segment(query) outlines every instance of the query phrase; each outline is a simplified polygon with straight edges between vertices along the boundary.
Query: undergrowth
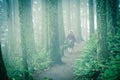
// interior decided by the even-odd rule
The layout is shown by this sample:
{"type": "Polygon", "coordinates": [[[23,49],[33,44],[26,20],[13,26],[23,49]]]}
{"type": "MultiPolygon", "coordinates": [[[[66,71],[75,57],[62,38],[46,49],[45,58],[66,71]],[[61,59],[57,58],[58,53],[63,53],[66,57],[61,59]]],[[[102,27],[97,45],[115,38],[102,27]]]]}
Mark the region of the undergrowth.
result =
{"type": "MultiPolygon", "coordinates": [[[[37,53],[32,56],[34,59],[33,59],[31,64],[32,66],[32,67],[30,66],[28,67],[29,71],[30,76],[29,74],[30,80],[34,80],[32,78],[32,73],[33,75],[34,71],[42,71],[48,69],[50,67],[51,61],[49,54],[46,50],[45,52],[45,49],[42,49],[37,55],[37,53]]],[[[9,78],[11,79],[9,80],[24,80],[23,76],[24,68],[23,70],[23,65],[20,64],[21,60],[20,62],[21,58],[21,57],[16,58],[18,59],[13,59],[13,60],[15,64],[14,65],[10,65],[12,64],[6,66],[9,78]]]]}
{"type": "Polygon", "coordinates": [[[119,78],[120,74],[119,75],[120,71],[120,34],[116,34],[115,36],[109,36],[107,41],[108,45],[108,51],[109,59],[108,57],[107,62],[104,63],[106,64],[101,64],[97,62],[97,41],[96,36],[94,36],[89,40],[86,42],[85,46],[80,54],[79,60],[78,58],[74,67],[74,80],[120,80],[120,76],[119,78]]]}
{"type": "Polygon", "coordinates": [[[97,45],[96,36],[95,34],[91,39],[86,42],[85,46],[82,51],[81,50],[80,56],[76,63],[74,67],[74,79],[77,80],[86,80],[90,78],[91,76],[92,75],[88,73],[98,69],[98,68],[96,57],[96,53],[97,47],[96,43],[97,45]]]}
{"type": "Polygon", "coordinates": [[[107,63],[106,61],[105,70],[104,69],[100,75],[101,80],[102,79],[109,80],[120,80],[120,76],[119,78],[120,74],[119,75],[120,71],[120,34],[117,34],[113,37],[109,37],[108,42],[109,57],[109,61],[107,63]]]}

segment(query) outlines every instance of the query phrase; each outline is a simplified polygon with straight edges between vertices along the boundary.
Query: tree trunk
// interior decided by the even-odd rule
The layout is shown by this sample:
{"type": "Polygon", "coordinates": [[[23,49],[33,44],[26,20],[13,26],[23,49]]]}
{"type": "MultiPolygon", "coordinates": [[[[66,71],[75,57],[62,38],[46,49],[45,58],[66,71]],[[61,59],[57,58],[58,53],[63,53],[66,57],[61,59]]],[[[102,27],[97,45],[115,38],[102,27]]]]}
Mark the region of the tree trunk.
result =
{"type": "MultiPolygon", "coordinates": [[[[7,4],[7,8],[8,18],[7,16],[8,20],[8,23],[7,21],[8,27],[8,45],[9,49],[8,47],[8,53],[12,53],[14,54],[15,52],[15,48],[13,47],[15,43],[15,37],[14,33],[15,35],[14,30],[14,14],[13,16],[14,12],[14,9],[13,4],[14,6],[13,1],[14,0],[6,0],[7,4]]],[[[10,54],[8,54],[8,55],[9,55],[10,54]]],[[[9,60],[9,62],[10,62],[10,61],[9,60]]]]}
{"type": "Polygon", "coordinates": [[[107,30],[106,15],[106,0],[96,0],[96,4],[97,10],[96,8],[97,12],[97,30],[98,28],[97,32],[97,36],[98,40],[97,44],[97,48],[98,60],[101,62],[107,59],[108,57],[107,48],[107,44],[106,40],[107,36],[107,30]]]}
{"type": "Polygon", "coordinates": [[[8,80],[7,72],[5,67],[4,62],[2,56],[1,43],[0,44],[0,79],[3,80],[8,80]]]}
{"type": "Polygon", "coordinates": [[[9,27],[7,27],[7,21],[8,23],[7,18],[8,20],[7,15],[8,15],[7,8],[7,4],[6,0],[2,1],[0,1],[0,38],[1,44],[5,45],[2,47],[2,52],[3,50],[2,54],[3,52],[3,57],[5,65],[7,62],[8,64],[9,59],[8,54],[8,47],[7,44],[8,46],[7,42],[8,40],[7,36],[8,38],[7,34],[8,36],[8,31],[5,30],[9,27]]]}
{"type": "Polygon", "coordinates": [[[23,59],[24,73],[25,80],[29,80],[29,74],[28,67],[34,68],[33,67],[32,62],[33,64],[34,58],[32,56],[33,54],[34,56],[36,52],[35,47],[34,35],[33,32],[34,34],[33,29],[32,17],[31,6],[31,0],[27,1],[29,0],[19,0],[19,11],[20,15],[19,13],[20,18],[21,30],[21,43],[22,49],[23,59]]]}
{"type": "Polygon", "coordinates": [[[117,0],[107,0],[106,4],[107,6],[107,26],[108,30],[107,28],[108,31],[107,31],[109,35],[110,35],[114,36],[116,32],[116,22],[117,18],[116,20],[117,16],[117,0]]]}
{"type": "Polygon", "coordinates": [[[82,25],[83,29],[83,32],[84,40],[88,40],[88,28],[87,23],[88,25],[87,20],[88,16],[87,15],[87,9],[88,11],[87,6],[87,0],[82,0],[82,6],[83,10],[82,8],[83,13],[82,11],[83,18],[83,22],[82,20],[83,27],[82,25]]]}
{"type": "Polygon", "coordinates": [[[67,24],[66,22],[67,25],[66,26],[67,30],[66,28],[67,32],[68,33],[71,29],[71,17],[70,4],[70,0],[64,0],[67,2],[65,2],[67,9],[66,10],[67,16],[66,14],[67,24]]]}
{"type": "Polygon", "coordinates": [[[80,18],[81,13],[80,10],[81,12],[80,5],[81,7],[80,2],[81,1],[77,0],[76,2],[76,6],[77,10],[76,8],[76,14],[77,26],[76,25],[77,29],[77,38],[78,44],[81,40],[82,42],[82,37],[81,24],[81,16],[80,18]]]}
{"type": "Polygon", "coordinates": [[[47,18],[48,22],[49,36],[48,38],[50,38],[49,46],[50,50],[50,56],[53,62],[53,64],[60,63],[61,63],[60,51],[59,44],[59,38],[58,23],[58,0],[47,0],[47,3],[48,7],[47,5],[48,8],[46,12],[47,12],[48,17],[47,18]]]}
{"type": "Polygon", "coordinates": [[[63,21],[63,13],[62,0],[58,0],[58,20],[59,32],[59,37],[60,45],[63,45],[65,37],[65,33],[63,21]]]}
{"type": "Polygon", "coordinates": [[[116,32],[120,33],[120,10],[119,3],[120,5],[120,0],[117,0],[117,4],[116,2],[117,6],[117,25],[116,29],[117,31],[116,32]]]}
{"type": "Polygon", "coordinates": [[[47,0],[43,0],[41,1],[42,3],[42,40],[43,46],[42,44],[43,48],[45,48],[48,52],[48,41],[49,43],[48,36],[48,26],[46,25],[48,25],[46,17],[47,17],[47,11],[46,13],[47,9],[47,0]]]}
{"type": "Polygon", "coordinates": [[[63,47],[65,39],[65,33],[63,19],[63,13],[62,0],[58,0],[58,19],[59,33],[59,39],[60,49],[60,53],[62,57],[64,53],[63,47]]]}
{"type": "Polygon", "coordinates": [[[33,22],[34,36],[35,40],[34,38],[35,42],[36,48],[37,53],[39,53],[43,47],[43,43],[44,44],[42,40],[43,39],[44,39],[43,33],[44,33],[42,29],[43,28],[42,24],[43,22],[43,18],[44,20],[42,13],[43,12],[42,7],[42,3],[43,5],[42,0],[32,0],[31,5],[32,3],[32,13],[33,19],[32,17],[33,22]]]}
{"type": "Polygon", "coordinates": [[[90,38],[91,36],[94,32],[95,31],[94,28],[94,5],[93,0],[89,0],[89,21],[90,33],[90,38]]]}

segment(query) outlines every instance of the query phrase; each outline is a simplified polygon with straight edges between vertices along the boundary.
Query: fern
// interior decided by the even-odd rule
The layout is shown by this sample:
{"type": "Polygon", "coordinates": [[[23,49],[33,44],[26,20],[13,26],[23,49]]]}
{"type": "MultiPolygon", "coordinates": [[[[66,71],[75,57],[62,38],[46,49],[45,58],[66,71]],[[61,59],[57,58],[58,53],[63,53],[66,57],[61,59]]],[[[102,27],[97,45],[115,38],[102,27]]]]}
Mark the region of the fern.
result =
{"type": "Polygon", "coordinates": [[[92,70],[96,70],[98,67],[96,59],[96,35],[94,35],[90,40],[86,42],[85,46],[81,52],[80,55],[79,59],[77,60],[75,65],[74,68],[74,79],[77,80],[89,80],[91,74],[89,74],[92,70]]]}

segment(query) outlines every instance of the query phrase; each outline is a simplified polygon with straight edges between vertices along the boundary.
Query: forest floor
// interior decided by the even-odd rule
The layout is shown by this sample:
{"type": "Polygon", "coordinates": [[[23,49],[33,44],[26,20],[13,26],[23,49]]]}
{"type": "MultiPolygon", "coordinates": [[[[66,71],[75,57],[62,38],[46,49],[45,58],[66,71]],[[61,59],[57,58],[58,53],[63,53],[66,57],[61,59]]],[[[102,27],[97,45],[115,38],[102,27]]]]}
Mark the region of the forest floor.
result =
{"type": "Polygon", "coordinates": [[[73,53],[65,53],[65,54],[62,58],[62,60],[63,64],[57,64],[53,66],[49,69],[45,71],[39,73],[39,72],[34,73],[33,76],[34,80],[73,80],[73,68],[76,61],[76,59],[78,59],[80,55],[80,51],[81,51],[84,45],[84,42],[79,43],[81,44],[76,44],[76,45],[73,51],[71,52],[73,53]],[[44,79],[45,77],[50,78],[48,79],[44,79]]]}

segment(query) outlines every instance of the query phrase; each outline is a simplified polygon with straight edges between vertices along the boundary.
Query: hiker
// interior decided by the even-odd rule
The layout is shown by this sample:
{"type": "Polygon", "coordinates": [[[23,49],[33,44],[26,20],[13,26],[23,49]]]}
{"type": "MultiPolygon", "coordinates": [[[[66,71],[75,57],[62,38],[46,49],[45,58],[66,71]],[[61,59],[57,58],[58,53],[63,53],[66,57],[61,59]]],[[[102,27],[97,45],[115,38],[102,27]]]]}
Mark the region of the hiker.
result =
{"type": "Polygon", "coordinates": [[[74,35],[73,31],[70,31],[68,35],[67,36],[67,40],[70,46],[70,48],[74,48],[74,45],[76,41],[75,35],[74,35]]]}

